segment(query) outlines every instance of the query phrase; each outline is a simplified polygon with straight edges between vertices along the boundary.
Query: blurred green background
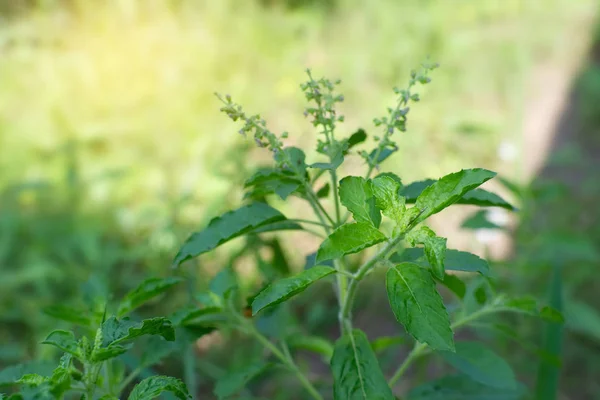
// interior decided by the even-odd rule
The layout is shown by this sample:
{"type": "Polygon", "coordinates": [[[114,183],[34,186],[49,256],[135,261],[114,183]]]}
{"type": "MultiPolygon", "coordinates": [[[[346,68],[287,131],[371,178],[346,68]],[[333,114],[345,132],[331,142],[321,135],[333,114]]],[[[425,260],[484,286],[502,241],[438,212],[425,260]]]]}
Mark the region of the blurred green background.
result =
{"type": "MultiPolygon", "coordinates": [[[[441,175],[463,168],[483,167],[498,171],[518,188],[496,187],[519,205],[521,212],[512,220],[508,235],[487,230],[456,230],[466,213],[438,221],[439,232],[451,235],[450,245],[492,255],[507,291],[546,296],[553,269],[560,268],[568,315],[560,392],[563,399],[598,398],[600,369],[600,302],[593,293],[598,283],[600,172],[600,29],[596,29],[599,4],[593,0],[484,0],[480,1],[342,0],[102,0],[0,0],[0,366],[41,356],[48,350],[38,343],[55,323],[41,312],[42,307],[79,298],[80,288],[93,275],[104,281],[113,293],[123,293],[148,276],[168,276],[170,261],[183,239],[213,216],[241,203],[241,184],[252,170],[270,160],[245,139],[220,111],[214,92],[229,93],[251,113],[262,113],[273,132],[290,131],[289,144],[307,148],[309,159],[315,134],[303,116],[304,99],[299,88],[307,66],[317,75],[343,79],[345,123],[340,127],[347,135],[361,127],[373,133],[372,117],[383,115],[394,97],[391,87],[405,85],[409,71],[429,56],[441,65],[409,116],[408,132],[399,139],[400,153],[383,167],[399,174],[406,182],[441,175]]],[[[319,244],[303,239],[283,244],[296,269],[319,244]]],[[[525,375],[537,366],[526,353],[512,356],[525,375]]],[[[523,327],[525,334],[539,340],[539,328],[523,327]]],[[[220,252],[208,260],[217,267],[224,254],[220,252]]],[[[348,162],[347,173],[360,166],[359,159],[348,162]]]]}

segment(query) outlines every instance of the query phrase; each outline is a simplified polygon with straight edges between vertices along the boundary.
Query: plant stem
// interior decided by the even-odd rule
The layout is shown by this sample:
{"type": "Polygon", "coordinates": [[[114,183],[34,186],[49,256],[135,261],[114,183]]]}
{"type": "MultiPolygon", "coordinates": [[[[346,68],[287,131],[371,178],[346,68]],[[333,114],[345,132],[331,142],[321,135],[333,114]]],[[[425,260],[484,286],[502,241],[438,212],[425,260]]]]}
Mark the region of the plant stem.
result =
{"type": "Polygon", "coordinates": [[[403,362],[398,368],[388,382],[389,385],[392,386],[400,379],[412,363],[414,361],[421,356],[424,351],[426,350],[427,346],[426,344],[417,342],[411,351],[407,356],[403,362]]]}
{"type": "Polygon", "coordinates": [[[142,370],[141,368],[137,367],[121,382],[118,392],[118,396],[119,395],[138,377],[142,370]]]}
{"type": "MultiPolygon", "coordinates": [[[[398,368],[388,382],[391,387],[400,379],[415,360],[426,353],[428,346],[427,344],[417,342],[411,351],[403,362],[398,368]]],[[[472,313],[456,321],[451,325],[451,329],[454,330],[459,328],[483,316],[501,311],[501,308],[497,308],[483,307],[483,308],[472,313]]]]}
{"type": "Polygon", "coordinates": [[[295,218],[293,219],[289,219],[286,221],[292,222],[296,222],[300,223],[309,224],[315,225],[327,228],[332,228],[332,226],[328,224],[310,220],[295,218]]]}
{"type": "Polygon", "coordinates": [[[340,322],[343,326],[343,321],[347,320],[350,314],[357,287],[360,282],[373,267],[381,260],[387,256],[390,252],[394,250],[404,237],[404,235],[400,235],[396,238],[390,240],[384,248],[364,263],[354,275],[354,279],[350,282],[340,313],[340,322]]]}
{"type": "Polygon", "coordinates": [[[278,349],[272,342],[259,332],[256,329],[253,324],[250,323],[245,319],[237,314],[236,316],[246,329],[246,331],[256,339],[267,349],[295,374],[297,378],[315,400],[323,400],[323,398],[320,394],[298,367],[294,361],[285,344],[284,343],[283,352],[278,349]]]}
{"type": "Polygon", "coordinates": [[[306,183],[305,188],[307,195],[307,199],[311,205],[316,215],[319,219],[322,225],[326,227],[327,234],[332,230],[328,227],[336,225],[332,218],[328,214],[318,199],[312,188],[306,183]],[[324,218],[328,218],[329,224],[326,223],[324,218]]]}
{"type": "Polygon", "coordinates": [[[333,168],[331,171],[331,190],[333,195],[335,207],[336,225],[338,227],[341,223],[340,202],[339,200],[337,187],[338,185],[337,174],[336,172],[333,168]]]}

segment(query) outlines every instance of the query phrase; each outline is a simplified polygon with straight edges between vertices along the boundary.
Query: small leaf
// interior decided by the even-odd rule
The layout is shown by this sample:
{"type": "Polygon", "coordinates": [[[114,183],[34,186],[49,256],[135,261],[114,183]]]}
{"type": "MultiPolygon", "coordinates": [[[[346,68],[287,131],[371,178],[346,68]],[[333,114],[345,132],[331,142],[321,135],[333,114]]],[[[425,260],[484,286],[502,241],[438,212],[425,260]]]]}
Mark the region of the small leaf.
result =
{"type": "Polygon", "coordinates": [[[364,129],[360,128],[362,129],[359,129],[354,133],[347,139],[348,149],[348,150],[363,142],[367,139],[367,135],[364,129]]]}
{"type": "Polygon", "coordinates": [[[495,353],[484,346],[480,342],[456,342],[456,352],[441,352],[442,357],[451,365],[459,371],[467,375],[475,381],[488,386],[503,389],[517,389],[517,382],[513,371],[509,364],[495,353]]]}
{"type": "Polygon", "coordinates": [[[497,173],[479,168],[473,169],[463,170],[445,176],[426,188],[422,192],[415,201],[415,206],[421,213],[416,222],[422,221],[430,216],[439,212],[461,199],[467,193],[494,177],[497,173]]]}
{"type": "Polygon", "coordinates": [[[209,284],[209,290],[213,293],[222,298],[226,292],[233,287],[237,286],[237,276],[232,266],[230,265],[220,270],[212,279],[209,284]]]}
{"type": "Polygon", "coordinates": [[[245,188],[253,188],[245,194],[244,198],[259,199],[270,194],[276,194],[284,200],[291,194],[300,190],[302,186],[302,181],[297,178],[292,172],[273,169],[259,171],[246,181],[244,185],[245,188]]]}
{"type": "Polygon", "coordinates": [[[387,239],[383,234],[369,223],[354,223],[352,224],[345,224],[337,228],[321,245],[317,253],[317,263],[328,260],[336,259],[348,254],[356,253],[374,245],[382,242],[387,239]]]}
{"type": "Polygon", "coordinates": [[[306,157],[304,152],[300,149],[295,147],[285,147],[282,152],[278,152],[275,156],[275,160],[279,162],[283,162],[287,157],[291,163],[290,165],[285,165],[285,170],[293,172],[298,178],[302,179],[306,179],[306,169],[307,167],[305,161],[306,157]]]}
{"type": "Polygon", "coordinates": [[[331,364],[334,380],[334,400],[395,400],[393,394],[386,381],[379,364],[366,336],[362,331],[355,329],[349,334],[345,334],[336,342],[331,360],[331,364]]]}
{"type": "Polygon", "coordinates": [[[54,346],[60,349],[77,357],[80,357],[80,354],[77,340],[75,338],[74,333],[70,331],[60,330],[56,330],[51,332],[41,344],[49,344],[54,346]]]}
{"type": "Polygon", "coordinates": [[[376,149],[372,151],[369,155],[369,160],[371,165],[377,165],[384,161],[392,155],[396,150],[391,148],[386,147],[381,150],[377,156],[376,160],[375,158],[377,153],[376,149]]]}
{"type": "Polygon", "coordinates": [[[307,336],[295,334],[286,339],[287,345],[292,349],[300,349],[307,350],[321,355],[327,360],[328,364],[333,354],[333,345],[326,339],[321,337],[315,336],[307,336]]]}
{"type": "Polygon", "coordinates": [[[158,397],[165,392],[169,392],[179,399],[184,400],[190,399],[192,398],[183,382],[175,378],[166,376],[153,376],[143,380],[133,388],[128,398],[130,400],[150,400],[158,397]]]}
{"type": "MultiPolygon", "coordinates": [[[[516,211],[517,209],[498,195],[480,188],[477,188],[469,192],[460,198],[455,204],[466,205],[474,205],[482,207],[500,207],[512,211],[516,211]]],[[[406,202],[410,204],[414,203],[423,190],[435,183],[436,181],[432,179],[415,182],[403,187],[399,194],[406,197],[406,202]]]]}
{"type": "Polygon", "coordinates": [[[183,281],[183,279],[178,277],[169,277],[165,278],[149,278],[142,282],[138,287],[131,291],[124,297],[119,306],[118,315],[122,316],[134,310],[150,300],[162,294],[174,286],[183,281]]]}
{"type": "Polygon", "coordinates": [[[443,280],[439,280],[440,283],[454,293],[458,298],[463,299],[466,293],[466,285],[461,279],[454,275],[446,274],[443,280]]]}
{"type": "Polygon", "coordinates": [[[453,333],[450,327],[450,320],[441,298],[435,287],[435,283],[428,271],[413,263],[402,263],[388,270],[386,277],[386,286],[390,304],[396,318],[415,339],[429,345],[432,349],[454,351],[453,333]]]}
{"type": "Polygon", "coordinates": [[[242,390],[247,384],[251,380],[265,371],[270,365],[262,362],[257,362],[245,366],[238,370],[227,374],[216,382],[214,393],[220,399],[222,399],[235,394],[242,390]]]}
{"type": "Polygon", "coordinates": [[[330,185],[331,184],[327,183],[317,191],[316,194],[318,198],[325,198],[329,196],[330,189],[330,185]]]}
{"type": "Polygon", "coordinates": [[[276,210],[264,203],[253,203],[213,219],[203,231],[193,233],[180,250],[175,258],[174,263],[176,266],[189,259],[195,257],[211,250],[236,237],[255,231],[260,228],[277,222],[281,222],[285,220],[285,216],[276,210]]]}
{"type": "Polygon", "coordinates": [[[124,318],[120,320],[112,316],[104,322],[101,327],[102,333],[103,347],[107,347],[132,340],[143,335],[159,335],[170,341],[175,340],[173,327],[170,321],[163,317],[158,317],[137,322],[124,318]]]}
{"type": "Polygon", "coordinates": [[[423,244],[426,257],[429,264],[435,277],[439,279],[444,279],[445,269],[444,262],[446,250],[446,238],[437,237],[435,233],[429,228],[425,226],[421,226],[420,228],[410,231],[406,238],[409,243],[413,246],[417,244],[423,244]]]}
{"type": "Polygon", "coordinates": [[[371,344],[373,351],[377,353],[381,352],[391,347],[397,346],[402,344],[406,344],[409,341],[407,337],[403,336],[383,336],[374,340],[371,344]]]}
{"type": "Polygon", "coordinates": [[[511,297],[499,299],[494,306],[503,311],[519,313],[537,317],[539,317],[553,323],[560,323],[565,322],[561,312],[548,306],[539,307],[538,302],[534,297],[528,296],[524,296],[522,297],[511,297]]]}
{"type": "Polygon", "coordinates": [[[407,396],[407,400],[521,400],[526,392],[525,388],[521,384],[515,389],[500,389],[481,384],[463,375],[457,375],[443,377],[434,381],[428,382],[411,390],[407,396]]]}
{"type": "Polygon", "coordinates": [[[44,376],[50,375],[54,368],[55,364],[47,361],[32,361],[7,367],[7,368],[0,370],[0,387],[14,384],[25,375],[30,374],[38,374],[44,376]]]}
{"type": "Polygon", "coordinates": [[[341,204],[345,206],[352,214],[356,222],[364,222],[369,223],[378,228],[381,222],[381,217],[380,212],[376,206],[372,188],[370,182],[361,177],[349,176],[342,179],[339,184],[339,193],[341,204]]]}
{"type": "Polygon", "coordinates": [[[401,184],[394,176],[387,174],[380,174],[372,180],[373,193],[376,199],[376,206],[382,210],[382,214],[397,222],[401,220],[405,210],[405,200],[398,194],[401,184]]]}
{"type": "MultiPolygon", "coordinates": [[[[444,261],[445,270],[450,271],[478,272],[485,276],[489,276],[490,274],[488,262],[475,255],[470,253],[452,249],[446,249],[444,261]]],[[[418,248],[413,248],[411,249],[406,249],[400,254],[397,253],[390,257],[390,260],[396,263],[405,262],[412,262],[426,268],[432,268],[425,256],[424,249],[418,248]]]]}
{"type": "Polygon", "coordinates": [[[474,230],[483,229],[502,229],[502,227],[488,220],[487,211],[483,210],[479,210],[461,223],[462,228],[474,230]]]}
{"type": "Polygon", "coordinates": [[[77,309],[64,305],[52,305],[54,306],[45,307],[43,311],[45,314],[57,319],[75,324],[80,326],[87,327],[92,326],[92,321],[90,317],[88,317],[84,311],[77,309]]]}
{"type": "Polygon", "coordinates": [[[266,287],[256,296],[252,302],[252,313],[255,315],[264,308],[278,304],[305,290],[305,289],[316,281],[336,272],[333,268],[325,266],[316,266],[306,270],[295,276],[278,280],[266,287]]]}

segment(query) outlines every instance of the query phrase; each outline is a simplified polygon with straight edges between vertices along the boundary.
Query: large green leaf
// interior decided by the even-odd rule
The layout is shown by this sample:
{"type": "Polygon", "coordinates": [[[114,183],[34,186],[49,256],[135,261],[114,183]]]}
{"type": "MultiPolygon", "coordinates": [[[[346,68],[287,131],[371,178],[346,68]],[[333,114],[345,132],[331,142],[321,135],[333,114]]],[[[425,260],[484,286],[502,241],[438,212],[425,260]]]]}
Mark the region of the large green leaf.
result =
{"type": "MultiPolygon", "coordinates": [[[[489,266],[487,262],[476,255],[470,253],[452,249],[447,249],[445,252],[444,264],[445,270],[472,272],[478,272],[485,276],[489,276],[489,266]]],[[[391,256],[390,260],[396,263],[405,262],[412,262],[426,268],[431,268],[426,256],[423,248],[412,248],[410,249],[406,249],[401,253],[397,253],[391,256]]]]}
{"type": "Polygon", "coordinates": [[[539,306],[537,300],[531,296],[524,296],[520,297],[500,297],[496,299],[494,306],[498,311],[513,312],[538,317],[548,322],[557,323],[563,323],[564,319],[561,312],[549,306],[539,306]]]}
{"type": "Polygon", "coordinates": [[[327,260],[337,259],[345,255],[359,252],[366,248],[370,247],[386,240],[385,235],[368,223],[354,223],[350,224],[345,224],[337,228],[321,245],[317,253],[316,262],[320,263],[327,260]]]}
{"type": "Polygon", "coordinates": [[[517,389],[517,382],[513,371],[509,364],[495,353],[480,343],[474,342],[461,341],[456,343],[456,352],[441,352],[442,356],[449,364],[475,381],[492,387],[506,389],[517,389]]]}
{"type": "Polygon", "coordinates": [[[153,376],[143,380],[133,388],[127,400],[150,400],[158,397],[165,392],[169,392],[179,399],[184,400],[190,399],[192,398],[183,382],[175,378],[166,376],[153,376]]]}
{"type": "Polygon", "coordinates": [[[435,282],[428,271],[413,263],[402,263],[389,269],[386,275],[386,287],[390,304],[396,318],[417,341],[427,343],[432,349],[454,351],[453,333],[450,327],[450,320],[441,298],[436,289],[435,282]]]}
{"type": "Polygon", "coordinates": [[[149,278],[142,282],[138,287],[131,291],[124,297],[119,306],[118,315],[122,316],[130,312],[139,307],[153,298],[165,292],[172,287],[179,283],[184,279],[177,277],[168,277],[166,278],[149,278]]]}
{"type": "Polygon", "coordinates": [[[462,170],[445,176],[423,190],[415,202],[415,207],[419,210],[420,214],[416,222],[422,221],[432,215],[437,213],[458,201],[467,193],[494,177],[497,173],[483,169],[477,168],[475,169],[462,170]]]}
{"type": "Polygon", "coordinates": [[[119,319],[112,317],[104,322],[101,327],[102,335],[102,346],[107,347],[129,341],[144,335],[159,335],[169,341],[173,341],[175,339],[173,326],[169,320],[163,317],[156,317],[151,319],[147,319],[140,322],[132,321],[127,318],[119,319]]]}
{"type": "Polygon", "coordinates": [[[339,186],[339,194],[341,203],[351,212],[356,222],[367,222],[378,228],[381,222],[381,217],[379,209],[376,206],[371,183],[362,177],[352,176],[348,176],[341,180],[339,186]]]}
{"type": "Polygon", "coordinates": [[[326,266],[316,266],[291,277],[278,280],[263,289],[252,301],[252,312],[254,316],[261,310],[269,306],[278,304],[305,290],[309,286],[316,281],[337,271],[333,268],[326,266]]]}
{"type": "Polygon", "coordinates": [[[56,330],[51,332],[42,343],[52,345],[68,353],[75,355],[76,357],[80,355],[78,343],[73,332],[69,331],[61,330],[56,330]]]}
{"type": "Polygon", "coordinates": [[[500,389],[481,384],[463,375],[456,375],[443,377],[434,381],[428,382],[411,390],[407,396],[407,400],[522,400],[526,391],[522,384],[514,389],[500,389]]]}
{"type": "Polygon", "coordinates": [[[362,331],[355,329],[349,334],[345,334],[336,342],[331,360],[331,364],[334,380],[334,400],[394,400],[394,397],[387,383],[374,353],[366,336],[362,331]]]}
{"type": "Polygon", "coordinates": [[[269,364],[262,362],[256,362],[251,364],[247,365],[242,368],[232,372],[219,379],[216,383],[214,391],[215,395],[220,399],[226,398],[235,394],[242,390],[248,382],[266,370],[269,366],[269,364]]]}
{"type": "MultiPolygon", "coordinates": [[[[480,188],[471,191],[462,196],[460,199],[456,201],[456,204],[467,205],[474,205],[482,207],[498,207],[513,211],[517,209],[498,195],[480,188]]],[[[406,197],[406,202],[410,204],[414,203],[424,189],[432,185],[437,180],[429,179],[412,183],[403,187],[400,192],[401,195],[406,197]]]]}
{"type": "Polygon", "coordinates": [[[228,212],[219,217],[214,218],[204,230],[192,234],[176,255],[174,262],[175,265],[179,265],[186,260],[197,256],[209,251],[230,240],[258,229],[277,222],[285,221],[285,216],[276,210],[264,203],[254,203],[242,207],[236,210],[228,212]]]}

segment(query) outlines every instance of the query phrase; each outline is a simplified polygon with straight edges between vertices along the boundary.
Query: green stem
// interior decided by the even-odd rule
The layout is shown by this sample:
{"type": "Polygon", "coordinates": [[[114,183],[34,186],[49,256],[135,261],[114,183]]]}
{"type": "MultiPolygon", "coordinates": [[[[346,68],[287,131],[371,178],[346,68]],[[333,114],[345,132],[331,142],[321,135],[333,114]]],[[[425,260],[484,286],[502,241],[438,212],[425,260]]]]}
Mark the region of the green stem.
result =
{"type": "Polygon", "coordinates": [[[236,315],[246,329],[246,332],[253,336],[258,341],[295,374],[297,378],[313,398],[317,400],[323,400],[323,398],[320,394],[298,367],[294,361],[285,344],[284,343],[283,352],[278,349],[272,342],[259,332],[258,332],[254,326],[241,316],[236,315]]]}
{"type": "Polygon", "coordinates": [[[334,198],[335,210],[336,222],[336,226],[339,226],[341,224],[341,220],[340,203],[338,195],[337,184],[338,180],[337,179],[337,175],[336,171],[332,169],[331,172],[331,178],[332,186],[331,184],[333,197],[334,198]]]}
{"type": "Polygon", "coordinates": [[[118,391],[118,395],[119,395],[137,378],[142,371],[141,367],[136,367],[121,383],[118,391]]]}
{"type": "MultiPolygon", "coordinates": [[[[402,377],[414,361],[426,353],[428,346],[424,343],[415,343],[415,345],[404,361],[398,368],[388,382],[391,387],[402,377]]],[[[473,321],[486,315],[502,311],[504,310],[500,308],[493,308],[485,307],[456,321],[451,325],[451,329],[454,330],[468,324],[473,321]]]]}
{"type": "Polygon", "coordinates": [[[332,229],[331,228],[333,227],[331,225],[324,223],[310,220],[295,218],[293,219],[288,219],[289,222],[296,222],[306,224],[310,224],[319,226],[332,229]]]}
{"type": "Polygon", "coordinates": [[[384,248],[364,263],[355,274],[354,279],[350,282],[340,313],[340,323],[344,326],[344,321],[348,319],[351,311],[352,305],[356,292],[359,283],[366,275],[379,261],[383,259],[396,248],[405,235],[400,235],[396,238],[390,240],[384,248]]]}

